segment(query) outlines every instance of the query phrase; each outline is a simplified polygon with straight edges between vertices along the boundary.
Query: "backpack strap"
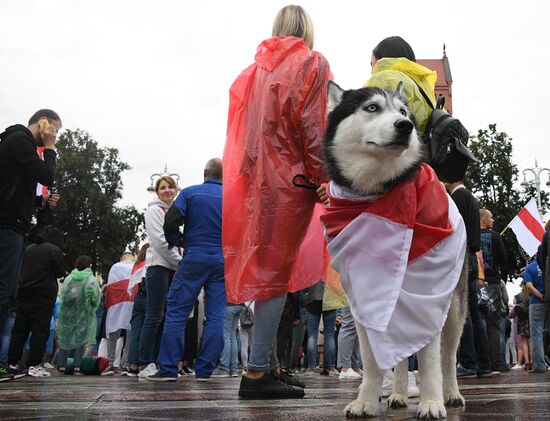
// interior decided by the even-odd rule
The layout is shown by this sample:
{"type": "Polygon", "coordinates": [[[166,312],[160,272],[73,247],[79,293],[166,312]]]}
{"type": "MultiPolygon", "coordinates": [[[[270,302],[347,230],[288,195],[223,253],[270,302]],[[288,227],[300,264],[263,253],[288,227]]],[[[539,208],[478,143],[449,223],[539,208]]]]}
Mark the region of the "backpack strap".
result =
{"type": "MultiPolygon", "coordinates": [[[[439,101],[438,99],[437,103],[436,107],[435,107],[429,97],[416,80],[411,77],[409,78],[415,83],[426,102],[433,111],[436,108],[439,108],[439,101]]],[[[443,98],[443,102],[444,104],[444,97],[441,98],[443,98]]],[[[443,104],[441,104],[441,108],[442,108],[443,104]]]]}

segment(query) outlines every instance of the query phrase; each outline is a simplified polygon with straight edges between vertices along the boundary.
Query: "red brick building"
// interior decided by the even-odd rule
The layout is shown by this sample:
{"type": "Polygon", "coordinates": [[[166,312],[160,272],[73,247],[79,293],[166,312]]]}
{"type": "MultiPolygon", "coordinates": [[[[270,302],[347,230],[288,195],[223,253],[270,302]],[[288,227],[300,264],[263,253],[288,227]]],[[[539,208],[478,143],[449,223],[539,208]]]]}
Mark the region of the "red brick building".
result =
{"type": "Polygon", "coordinates": [[[450,68],[449,61],[446,55],[445,46],[443,44],[443,57],[440,59],[418,59],[417,63],[437,72],[437,79],[435,89],[436,98],[443,96],[445,97],[445,109],[452,115],[452,78],[450,68]]]}

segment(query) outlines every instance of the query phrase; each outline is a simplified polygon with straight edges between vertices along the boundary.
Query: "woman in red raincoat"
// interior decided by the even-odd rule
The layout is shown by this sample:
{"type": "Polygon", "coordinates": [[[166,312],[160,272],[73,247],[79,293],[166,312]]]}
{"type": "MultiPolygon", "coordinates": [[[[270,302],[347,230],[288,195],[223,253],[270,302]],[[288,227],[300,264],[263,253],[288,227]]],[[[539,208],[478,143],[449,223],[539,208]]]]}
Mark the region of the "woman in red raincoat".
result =
{"type": "Polygon", "coordinates": [[[255,299],[254,334],[247,374],[241,379],[240,397],[259,398],[270,397],[291,398],[304,396],[303,384],[274,368],[273,343],[287,292],[302,289],[318,281],[323,271],[323,239],[318,218],[313,218],[314,206],[319,199],[315,191],[293,186],[293,176],[303,174],[318,186],[324,181],[321,156],[321,141],[325,125],[327,80],[331,77],[328,61],[319,53],[313,51],[313,26],[307,13],[299,6],[287,6],[278,13],[273,26],[273,37],[262,42],[258,47],[254,63],[240,74],[231,87],[227,137],[223,161],[223,244],[228,302],[236,304],[255,299]]]}

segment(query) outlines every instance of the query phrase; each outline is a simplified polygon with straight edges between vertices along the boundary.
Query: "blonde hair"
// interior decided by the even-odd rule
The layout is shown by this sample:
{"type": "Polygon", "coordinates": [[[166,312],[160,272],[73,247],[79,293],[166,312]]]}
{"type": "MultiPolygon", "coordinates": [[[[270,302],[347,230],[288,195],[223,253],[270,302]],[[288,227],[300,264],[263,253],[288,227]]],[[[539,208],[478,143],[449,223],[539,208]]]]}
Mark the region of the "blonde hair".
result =
{"type": "Polygon", "coordinates": [[[293,5],[289,5],[281,9],[278,13],[273,24],[272,35],[275,36],[295,36],[303,39],[310,49],[313,49],[314,37],[314,31],[313,24],[309,15],[301,6],[293,5]]]}

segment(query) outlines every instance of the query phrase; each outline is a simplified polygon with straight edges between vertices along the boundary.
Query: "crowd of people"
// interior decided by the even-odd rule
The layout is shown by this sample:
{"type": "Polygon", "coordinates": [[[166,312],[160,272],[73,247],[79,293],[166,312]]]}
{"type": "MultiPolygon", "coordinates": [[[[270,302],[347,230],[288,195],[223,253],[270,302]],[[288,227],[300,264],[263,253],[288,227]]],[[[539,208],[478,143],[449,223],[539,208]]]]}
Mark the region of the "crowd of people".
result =
{"type": "MultiPolygon", "coordinates": [[[[154,199],[149,203],[144,218],[148,241],[136,256],[125,251],[104,278],[94,275],[90,256],[79,256],[67,274],[63,253],[63,234],[51,224],[30,227],[34,206],[55,210],[57,195],[37,196],[37,183],[51,187],[55,172],[55,140],[62,121],[55,111],[44,109],[34,114],[27,125],[13,125],[0,135],[0,335],[0,382],[25,376],[48,377],[54,368],[67,374],[125,375],[148,381],[174,381],[190,375],[203,382],[213,377],[241,377],[239,396],[246,398],[295,398],[304,396],[304,376],[323,375],[362,381],[362,365],[354,319],[335,273],[334,284],[328,282],[330,269],[318,216],[328,202],[320,146],[327,117],[327,82],[333,77],[327,60],[313,49],[313,24],[303,8],[289,5],[278,13],[273,26],[273,36],[259,44],[254,63],[240,74],[231,87],[227,136],[223,159],[213,158],[206,163],[203,183],[179,190],[175,180],[167,175],[156,179],[154,199]]],[[[458,153],[454,166],[445,173],[445,185],[466,225],[469,298],[466,322],[458,356],[457,377],[487,377],[519,367],[535,372],[547,372],[548,353],[543,338],[550,325],[550,313],[543,279],[549,279],[548,227],[537,256],[525,269],[523,292],[509,302],[506,290],[506,252],[499,234],[492,230],[493,216],[488,209],[479,209],[476,198],[463,186],[470,158],[458,153]]],[[[372,50],[372,76],[365,85],[395,89],[400,82],[421,134],[425,131],[434,98],[435,73],[417,63],[411,46],[399,37],[389,37],[372,50]],[[428,105],[420,90],[431,93],[432,103],[428,105]]],[[[416,362],[413,354],[409,359],[409,396],[419,396],[414,377],[416,362]]],[[[390,395],[392,371],[385,373],[382,395],[390,395]]]]}

